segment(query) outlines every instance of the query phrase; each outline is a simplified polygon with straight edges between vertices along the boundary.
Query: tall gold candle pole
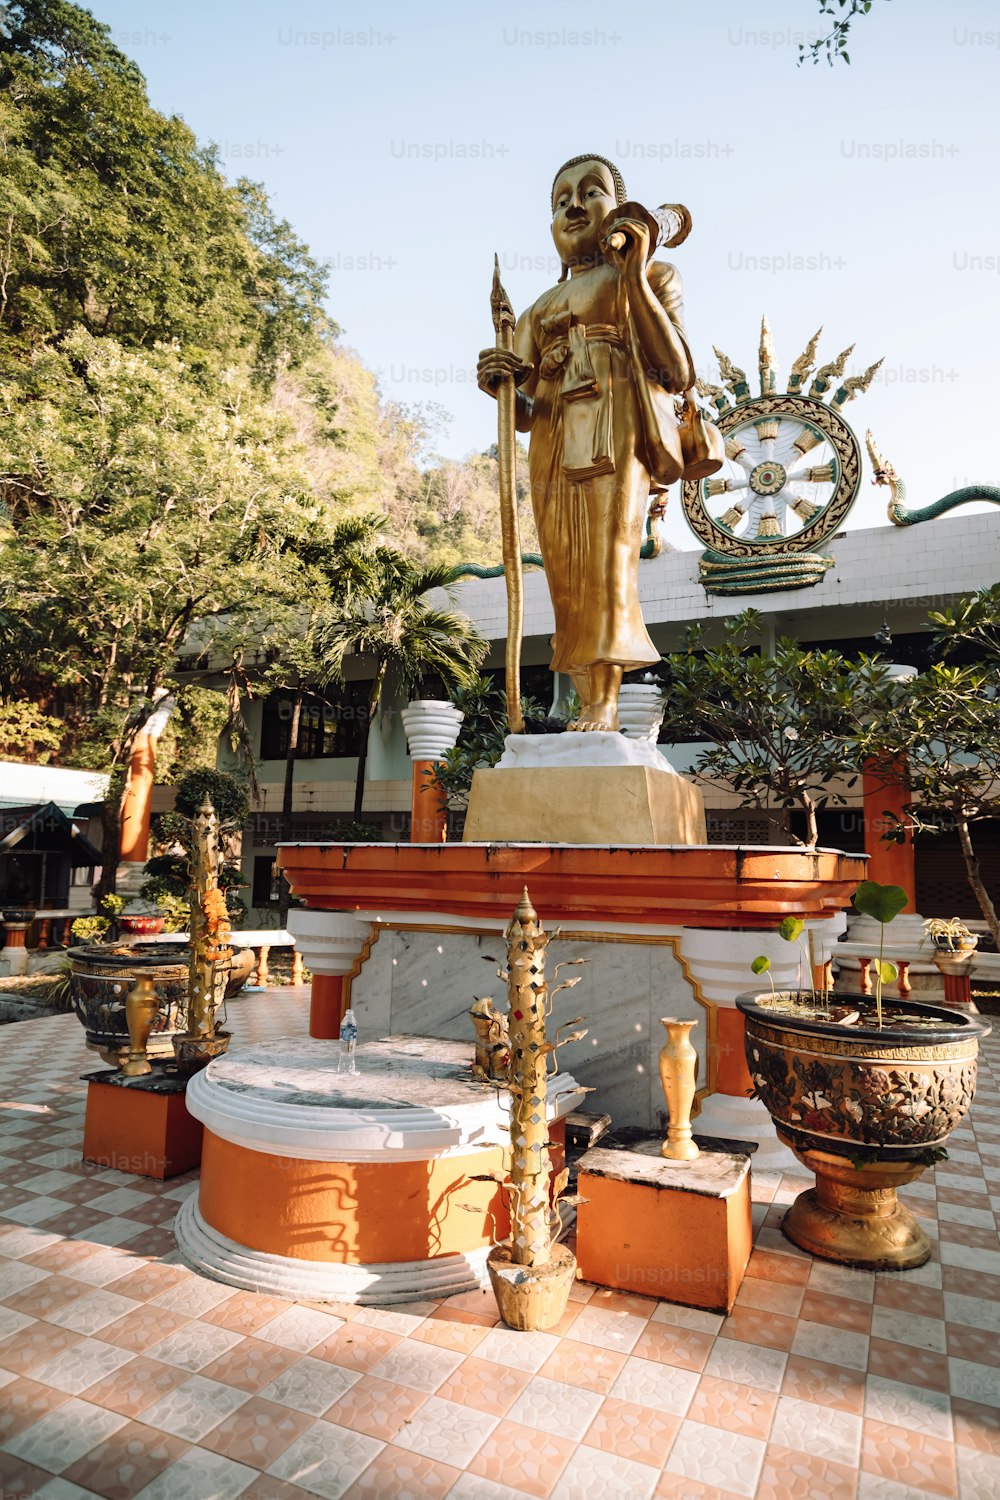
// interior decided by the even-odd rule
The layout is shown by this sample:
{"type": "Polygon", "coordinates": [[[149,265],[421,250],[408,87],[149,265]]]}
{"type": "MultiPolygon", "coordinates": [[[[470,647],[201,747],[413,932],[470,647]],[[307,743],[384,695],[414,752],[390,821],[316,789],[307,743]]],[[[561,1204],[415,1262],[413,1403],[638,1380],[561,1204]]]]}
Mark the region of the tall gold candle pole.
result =
{"type": "Polygon", "coordinates": [[[190,962],[187,1031],[189,1037],[211,1037],[214,1033],[219,983],[223,973],[220,965],[232,955],[228,947],[229,927],[224,894],[218,887],[219,841],[218,817],[207,795],[194,820],[190,931],[191,958],[190,962]]]}
{"type": "Polygon", "coordinates": [[[697,1020],[681,1020],[673,1018],[660,1018],[669,1038],[659,1053],[660,1076],[669,1112],[668,1135],[660,1147],[663,1157],[676,1161],[694,1161],[701,1153],[692,1136],[691,1111],[695,1099],[698,1055],[690,1040],[690,1030],[698,1024],[697,1020]]]}
{"type": "MultiPolygon", "coordinates": [[[[505,662],[508,723],[512,734],[522,733],[524,728],[520,692],[520,656],[523,627],[523,579],[515,481],[515,444],[516,390],[513,376],[507,376],[499,384],[496,392],[498,417],[498,476],[500,495],[502,550],[507,595],[508,621],[505,662]]],[[[497,349],[512,351],[515,320],[512,306],[499,278],[499,263],[496,255],[491,295],[491,309],[497,349]]]]}

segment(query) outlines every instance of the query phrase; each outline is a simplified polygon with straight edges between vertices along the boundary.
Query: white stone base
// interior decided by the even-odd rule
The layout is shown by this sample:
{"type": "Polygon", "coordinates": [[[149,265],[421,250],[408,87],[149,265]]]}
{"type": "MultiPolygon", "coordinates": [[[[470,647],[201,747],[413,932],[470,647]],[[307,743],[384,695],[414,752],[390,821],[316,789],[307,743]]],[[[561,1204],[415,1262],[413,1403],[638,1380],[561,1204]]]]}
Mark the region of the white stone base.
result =
{"type": "Polygon", "coordinates": [[[319,1301],[381,1306],[449,1296],[487,1285],[486,1259],[489,1247],[463,1255],[452,1255],[424,1261],[364,1265],[300,1260],[249,1249],[220,1234],[203,1220],[195,1194],[184,1200],[173,1227],[179,1249],[186,1262],[202,1274],[233,1287],[292,1300],[319,1301]]]}
{"type": "Polygon", "coordinates": [[[505,741],[505,750],[495,769],[545,769],[555,767],[600,767],[645,766],[674,775],[678,774],[658,749],[655,741],[628,738],[620,732],[569,732],[552,735],[508,735],[505,741]]]}

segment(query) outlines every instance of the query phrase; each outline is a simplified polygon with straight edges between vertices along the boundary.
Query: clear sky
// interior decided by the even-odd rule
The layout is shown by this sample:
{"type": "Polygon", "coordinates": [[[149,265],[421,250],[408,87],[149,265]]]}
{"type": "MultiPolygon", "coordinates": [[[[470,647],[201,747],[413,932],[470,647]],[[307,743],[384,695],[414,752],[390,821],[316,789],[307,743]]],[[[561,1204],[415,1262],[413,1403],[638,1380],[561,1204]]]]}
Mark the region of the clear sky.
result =
{"type": "MultiPolygon", "coordinates": [[[[438,402],[448,414],[436,439],[439,452],[458,458],[495,440],[495,407],[474,387],[475,356],[492,338],[488,295],[494,249],[518,311],[556,279],[548,227],[550,180],[564,159],[591,149],[618,162],[632,196],[647,204],[683,201],[694,216],[692,234],[671,256],[684,278],[687,325],[700,374],[716,380],[713,343],[754,372],[760,317],[768,313],[783,373],[822,323],[821,359],[857,342],[848,374],[886,356],[877,382],[844,413],[862,439],[867,425],[908,484],[908,504],[921,505],[969,482],[1000,483],[995,414],[1000,305],[1000,9],[988,0],[880,0],[853,26],[849,66],[796,66],[799,42],[822,32],[817,0],[716,0],[711,6],[649,0],[386,3],[242,0],[94,0],[93,10],[145,72],[155,106],[182,115],[201,139],[218,142],[227,173],[263,180],[276,208],[331,266],[330,311],[391,399],[438,402]]],[[[884,523],[886,490],[872,490],[867,476],[849,526],[884,523]]],[[[680,547],[696,546],[671,498],[669,534],[680,547]]]]}

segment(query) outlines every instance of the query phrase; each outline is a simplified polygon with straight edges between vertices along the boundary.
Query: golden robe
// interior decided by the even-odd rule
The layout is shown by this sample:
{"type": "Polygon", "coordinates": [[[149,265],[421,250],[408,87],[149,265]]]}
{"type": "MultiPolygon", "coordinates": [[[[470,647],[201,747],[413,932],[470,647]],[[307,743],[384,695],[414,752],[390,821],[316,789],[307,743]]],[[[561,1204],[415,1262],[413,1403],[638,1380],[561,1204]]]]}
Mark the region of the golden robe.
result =
{"type": "MultiPolygon", "coordinates": [[[[643,623],[638,594],[638,566],[651,487],[651,469],[643,412],[644,359],[635,357],[626,302],[618,272],[603,263],[550,289],[517,321],[514,350],[533,370],[521,389],[531,398],[529,465],[532,505],[555,617],[551,670],[573,672],[604,663],[630,670],[661,660],[643,623]]],[[[650,288],[683,338],[680,279],[672,265],[652,261],[647,271],[650,288]]]]}

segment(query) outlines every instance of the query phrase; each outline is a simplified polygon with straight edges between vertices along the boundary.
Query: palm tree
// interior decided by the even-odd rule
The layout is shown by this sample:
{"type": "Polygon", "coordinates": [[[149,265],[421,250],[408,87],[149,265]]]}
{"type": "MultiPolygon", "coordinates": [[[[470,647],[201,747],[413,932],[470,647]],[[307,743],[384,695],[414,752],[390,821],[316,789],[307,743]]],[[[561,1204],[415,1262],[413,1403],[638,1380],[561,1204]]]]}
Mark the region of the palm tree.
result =
{"type": "MultiPolygon", "coordinates": [[[[281,838],[288,839],[291,835],[295,767],[299,751],[302,710],[307,694],[323,674],[323,664],[315,649],[316,621],[333,609],[350,608],[359,597],[364,598],[376,586],[378,539],[386,518],[373,514],[365,514],[339,519],[330,530],[320,530],[289,542],[285,548],[306,571],[311,598],[320,600],[308,617],[304,615],[301,597],[289,600],[261,633],[261,645],[271,658],[264,680],[269,690],[288,691],[292,705],[286,753],[281,818],[281,838]]],[[[278,927],[285,927],[291,894],[286,879],[280,879],[278,927]]]]}
{"type": "Polygon", "coordinates": [[[313,646],[322,664],[321,683],[344,682],[347,656],[371,657],[375,671],[368,699],[368,715],[361,737],[353,816],[358,821],[362,814],[369,730],[390,675],[412,692],[429,676],[439,677],[447,688],[461,688],[474,681],[489,644],[464,615],[451,608],[437,606],[426,597],[437,589],[449,593],[456,580],[454,568],[438,566],[418,568],[393,546],[380,542],[369,556],[374,576],[368,586],[333,604],[328,614],[316,621],[313,646]]]}

